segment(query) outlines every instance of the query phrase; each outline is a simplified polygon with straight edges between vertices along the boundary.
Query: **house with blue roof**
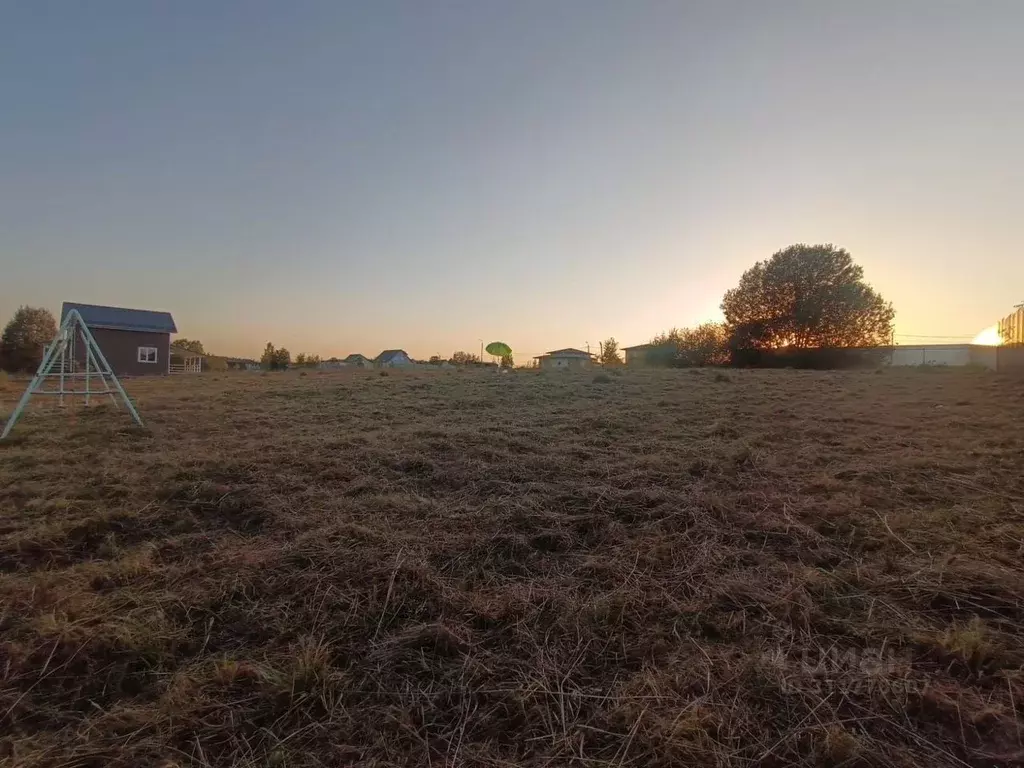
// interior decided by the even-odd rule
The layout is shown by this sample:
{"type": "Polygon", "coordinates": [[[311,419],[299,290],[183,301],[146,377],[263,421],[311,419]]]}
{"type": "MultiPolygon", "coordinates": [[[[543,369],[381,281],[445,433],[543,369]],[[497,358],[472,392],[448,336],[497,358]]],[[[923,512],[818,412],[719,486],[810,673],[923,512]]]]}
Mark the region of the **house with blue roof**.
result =
{"type": "MultiPolygon", "coordinates": [[[[178,331],[169,312],[142,310],[66,302],[62,305],[61,322],[71,310],[77,310],[115,374],[132,376],[139,375],[166,374],[170,372],[170,336],[178,331]]],[[[76,365],[84,368],[86,350],[76,348],[74,352],[76,365]]]]}

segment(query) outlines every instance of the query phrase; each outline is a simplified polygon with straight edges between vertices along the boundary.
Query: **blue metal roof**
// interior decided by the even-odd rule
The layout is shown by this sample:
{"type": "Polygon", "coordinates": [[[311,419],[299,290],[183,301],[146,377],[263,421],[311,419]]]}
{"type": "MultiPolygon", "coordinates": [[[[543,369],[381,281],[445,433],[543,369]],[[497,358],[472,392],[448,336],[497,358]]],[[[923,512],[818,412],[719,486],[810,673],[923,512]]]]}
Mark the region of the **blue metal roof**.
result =
{"type": "Polygon", "coordinates": [[[90,327],[135,331],[165,333],[177,333],[177,329],[170,313],[166,312],[143,310],[64,302],[62,306],[61,319],[64,319],[70,310],[74,309],[78,311],[86,325],[90,327]]]}

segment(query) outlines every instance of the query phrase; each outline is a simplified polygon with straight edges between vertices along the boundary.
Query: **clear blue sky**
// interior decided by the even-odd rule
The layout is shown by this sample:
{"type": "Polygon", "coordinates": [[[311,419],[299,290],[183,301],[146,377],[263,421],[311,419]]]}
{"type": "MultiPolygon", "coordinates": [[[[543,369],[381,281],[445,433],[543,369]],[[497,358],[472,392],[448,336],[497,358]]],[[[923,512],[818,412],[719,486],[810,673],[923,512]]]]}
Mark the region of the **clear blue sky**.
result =
{"type": "Polygon", "coordinates": [[[898,333],[970,336],[1024,300],[1024,2],[984,0],[730,1],[557,0],[144,2],[18,0],[0,5],[0,308],[5,319],[21,302],[58,309],[62,299],[173,311],[181,333],[225,354],[257,354],[266,341],[325,356],[403,347],[416,357],[478,347],[478,338],[504,340],[523,356],[615,336],[622,344],[641,343],[660,330],[718,317],[720,297],[752,263],[793,242],[833,242],[851,251],[872,284],[896,305],[898,333]]]}

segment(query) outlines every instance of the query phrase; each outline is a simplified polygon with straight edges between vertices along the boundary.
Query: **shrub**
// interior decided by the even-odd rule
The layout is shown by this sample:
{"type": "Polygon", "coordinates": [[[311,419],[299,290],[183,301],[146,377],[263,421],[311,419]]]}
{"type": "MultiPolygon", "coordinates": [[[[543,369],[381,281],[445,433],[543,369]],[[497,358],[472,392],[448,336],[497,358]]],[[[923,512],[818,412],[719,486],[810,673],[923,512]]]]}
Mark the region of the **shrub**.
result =
{"type": "Polygon", "coordinates": [[[17,310],[0,337],[0,361],[6,371],[13,372],[34,372],[38,367],[42,359],[45,347],[51,342],[57,332],[57,323],[52,314],[46,309],[23,306],[17,310]]]}
{"type": "Polygon", "coordinates": [[[593,378],[593,382],[599,384],[611,383],[611,377],[607,374],[602,372],[597,374],[593,378]]]}

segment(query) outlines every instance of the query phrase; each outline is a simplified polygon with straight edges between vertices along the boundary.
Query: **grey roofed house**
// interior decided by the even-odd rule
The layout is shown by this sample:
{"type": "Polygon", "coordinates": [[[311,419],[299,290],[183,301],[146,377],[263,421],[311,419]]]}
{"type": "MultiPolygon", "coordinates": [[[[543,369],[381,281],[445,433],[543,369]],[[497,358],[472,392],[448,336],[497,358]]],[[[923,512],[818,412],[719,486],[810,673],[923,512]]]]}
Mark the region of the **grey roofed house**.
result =
{"type": "Polygon", "coordinates": [[[67,302],[62,305],[61,319],[62,321],[72,309],[78,310],[84,322],[90,329],[101,328],[116,330],[163,333],[177,333],[177,328],[170,313],[161,311],[142,310],[67,302]]]}
{"type": "Polygon", "coordinates": [[[547,352],[545,355],[537,356],[537,358],[555,356],[565,358],[578,358],[591,359],[592,355],[585,351],[573,348],[566,348],[547,352]]]}
{"type": "Polygon", "coordinates": [[[371,365],[373,361],[369,358],[359,353],[353,353],[345,357],[342,362],[350,366],[360,366],[365,367],[371,365]]]}
{"type": "Polygon", "coordinates": [[[623,348],[625,359],[625,364],[629,366],[640,366],[648,364],[648,354],[653,350],[657,348],[655,344],[647,343],[645,344],[635,345],[623,348]]]}
{"type": "Polygon", "coordinates": [[[404,350],[398,349],[385,350],[380,353],[374,361],[375,365],[387,367],[398,365],[408,365],[412,362],[408,355],[404,350]]]}
{"type": "Polygon", "coordinates": [[[569,368],[573,369],[590,367],[593,359],[591,354],[585,351],[573,348],[566,348],[552,351],[534,358],[541,368],[569,368]]]}

